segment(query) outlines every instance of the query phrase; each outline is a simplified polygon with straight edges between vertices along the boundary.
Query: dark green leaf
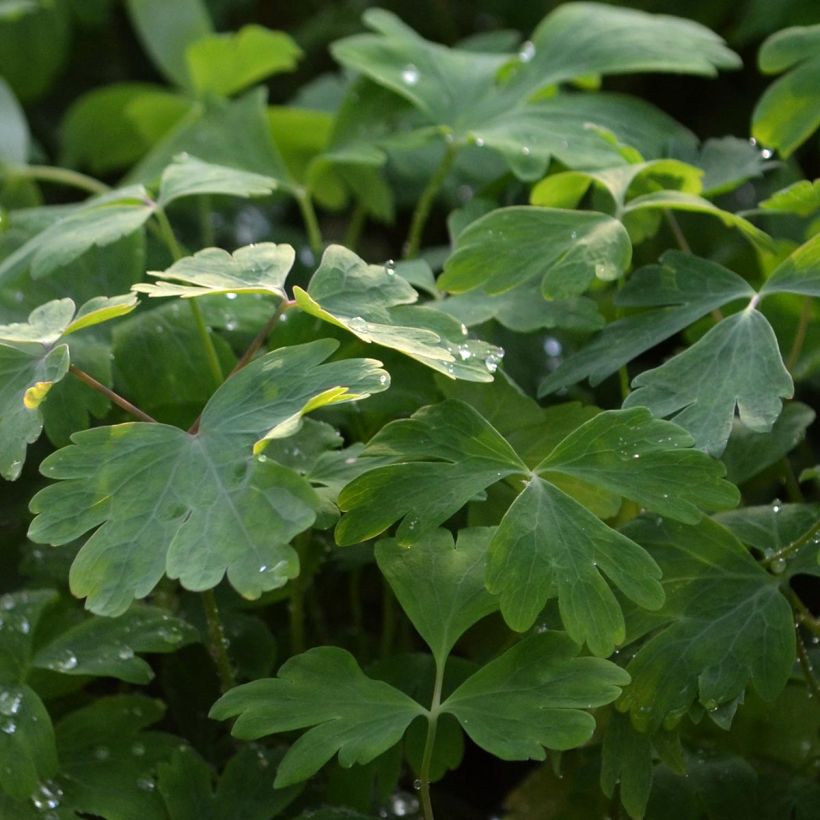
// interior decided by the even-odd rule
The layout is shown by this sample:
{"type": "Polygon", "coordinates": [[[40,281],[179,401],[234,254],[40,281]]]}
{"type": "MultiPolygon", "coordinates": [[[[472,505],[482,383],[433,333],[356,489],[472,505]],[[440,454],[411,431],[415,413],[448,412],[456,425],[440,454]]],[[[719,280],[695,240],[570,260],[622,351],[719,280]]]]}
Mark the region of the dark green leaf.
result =
{"type": "Polygon", "coordinates": [[[594,387],[628,362],[686,327],[708,312],[736,299],[754,297],[754,291],[744,279],[718,264],[676,251],[668,251],[661,259],[661,264],[644,267],[634,273],[615,299],[623,307],[654,307],[660,309],[623,318],[609,324],[591,343],[569,358],[544,380],[539,392],[544,395],[587,378],[594,387]]]}
{"type": "Polygon", "coordinates": [[[776,579],[760,567],[737,540],[727,530],[706,518],[695,527],[646,517],[628,525],[623,532],[647,548],[663,569],[663,584],[667,594],[665,606],[648,622],[639,615],[635,626],[642,632],[657,629],[626,668],[633,680],[619,703],[619,708],[630,711],[634,725],[644,732],[675,725],[696,701],[712,714],[742,695],[748,682],[767,700],[776,697],[788,679],[795,656],[794,632],[791,608],[778,589],[776,579]]]}
{"type": "Polygon", "coordinates": [[[629,718],[614,712],[611,716],[606,728],[602,750],[601,773],[601,788],[608,797],[612,798],[616,785],[620,785],[619,794],[621,803],[631,818],[643,818],[650,793],[652,781],[652,747],[648,736],[637,732],[631,725],[629,718]]]}
{"type": "Polygon", "coordinates": [[[379,541],[376,546],[376,559],[382,574],[386,577],[406,614],[430,648],[439,666],[443,668],[446,658],[461,635],[482,618],[497,609],[498,603],[484,588],[488,544],[494,532],[489,528],[473,528],[460,531],[455,545],[451,533],[442,529],[433,531],[428,537],[409,548],[402,547],[393,539],[379,541]]]}
{"type": "Polygon", "coordinates": [[[0,77],[0,165],[25,165],[28,160],[30,145],[30,136],[27,122],[23,111],[8,83],[0,77]]]}
{"type": "Polygon", "coordinates": [[[489,590],[499,595],[502,614],[511,628],[522,631],[532,626],[548,599],[557,597],[562,623],[573,640],[586,643],[594,654],[607,657],[625,638],[625,628],[621,608],[604,575],[629,598],[645,608],[656,609],[664,602],[659,568],[643,548],[609,527],[558,488],[537,477],[530,480],[505,515],[491,544],[486,584],[489,590]]]}
{"type": "Polygon", "coordinates": [[[544,747],[561,750],[580,746],[590,738],[595,728],[595,720],[585,710],[612,702],[629,681],[628,675],[613,663],[599,658],[576,657],[579,647],[563,634],[551,632],[525,638],[470,677],[442,705],[442,710],[455,716],[467,734],[481,747],[504,760],[544,760],[544,747]]]}
{"type": "Polygon", "coordinates": [[[238,716],[232,732],[238,737],[249,740],[274,733],[313,727],[291,746],[280,765],[276,780],[277,788],[303,781],[316,772],[338,751],[341,766],[349,767],[356,763],[367,763],[399,741],[410,722],[426,712],[419,704],[393,687],[365,676],[352,656],[346,651],[333,647],[319,647],[292,658],[281,667],[277,678],[256,681],[238,687],[223,695],[211,710],[211,718],[222,719],[238,716]]]}

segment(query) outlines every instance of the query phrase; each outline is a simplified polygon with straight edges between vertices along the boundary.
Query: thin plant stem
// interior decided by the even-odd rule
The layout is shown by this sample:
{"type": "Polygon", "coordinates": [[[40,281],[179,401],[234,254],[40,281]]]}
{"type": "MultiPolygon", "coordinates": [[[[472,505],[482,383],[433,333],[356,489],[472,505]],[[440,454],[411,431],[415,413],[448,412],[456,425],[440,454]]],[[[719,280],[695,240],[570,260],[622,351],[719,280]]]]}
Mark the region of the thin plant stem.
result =
{"type": "Polygon", "coordinates": [[[323,241],[321,230],[311,197],[306,191],[297,196],[297,200],[299,207],[307,233],[310,247],[313,253],[317,256],[322,253],[323,241]]]}
{"type": "Polygon", "coordinates": [[[274,313],[259,332],[242,355],[230,373],[229,377],[233,375],[247,365],[256,353],[262,346],[275,327],[278,323],[283,313],[294,305],[295,303],[289,300],[281,300],[274,313]]]}
{"type": "Polygon", "coordinates": [[[383,659],[390,654],[395,640],[396,626],[396,612],[395,599],[388,583],[383,580],[382,623],[382,627],[380,651],[380,655],[383,659]]]}
{"type": "Polygon", "coordinates": [[[210,196],[203,196],[198,198],[198,214],[200,225],[202,243],[203,247],[212,247],[215,243],[215,239],[214,228],[211,216],[211,203],[212,201],[210,196]]]}
{"type": "Polygon", "coordinates": [[[803,503],[805,499],[792,466],[787,456],[784,456],[781,460],[782,475],[785,487],[790,501],[797,503],[803,503]]]}
{"type": "Polygon", "coordinates": [[[799,629],[795,629],[797,656],[798,660],[811,695],[820,700],[820,684],[815,675],[812,663],[807,651],[801,635],[799,629]]]}
{"type": "Polygon", "coordinates": [[[160,207],[153,212],[159,226],[161,237],[165,243],[172,257],[175,262],[182,258],[184,254],[166,214],[160,207]]]}
{"type": "Polygon", "coordinates": [[[796,620],[799,624],[804,626],[816,636],[820,636],[820,619],[814,616],[808,608],[793,590],[789,590],[789,597],[796,615],[796,620]]]}
{"type": "Polygon", "coordinates": [[[359,202],[354,209],[351,215],[344,238],[344,245],[351,250],[355,251],[361,238],[367,219],[367,210],[363,204],[359,202]]]}
{"type": "Polygon", "coordinates": [[[228,652],[228,643],[214,593],[212,589],[201,593],[202,600],[206,616],[208,637],[208,648],[217,668],[220,684],[220,688],[223,693],[236,686],[236,679],[228,652]]]}
{"type": "Polygon", "coordinates": [[[429,712],[427,732],[419,776],[419,782],[420,796],[424,820],[435,820],[430,795],[430,774],[437,730],[437,725],[440,711],[445,663],[436,659],[436,675],[431,705],[429,712]]]}
{"type": "Polygon", "coordinates": [[[192,298],[187,300],[190,307],[197,331],[203,347],[211,375],[217,389],[222,383],[224,377],[217,353],[209,330],[205,322],[203,314],[195,298],[192,298]]]}
{"type": "Polygon", "coordinates": [[[9,177],[24,178],[61,185],[78,189],[96,195],[106,193],[111,190],[106,184],[90,176],[69,169],[39,165],[31,165],[23,167],[10,169],[8,173],[9,177]]]}
{"type": "Polygon", "coordinates": [[[805,342],[812,313],[812,301],[811,297],[805,296],[803,302],[795,337],[788,355],[786,363],[787,369],[792,373],[798,362],[805,342]]]}
{"type": "MultiPolygon", "coordinates": [[[[678,221],[673,212],[668,209],[664,209],[663,212],[665,220],[670,228],[676,241],[681,251],[688,254],[692,254],[692,249],[678,221]]],[[[710,311],[710,315],[716,324],[723,320],[724,316],[718,307],[710,311]]]]}
{"type": "Polygon", "coordinates": [[[404,257],[409,259],[417,256],[420,250],[423,233],[434,202],[452,166],[457,152],[452,144],[447,144],[443,157],[437,169],[426,185],[418,201],[414,210],[408,235],[404,248],[404,257]]]}
{"type": "Polygon", "coordinates": [[[818,521],[806,532],[801,536],[788,545],[784,547],[765,558],[760,562],[766,565],[770,565],[778,561],[786,558],[799,551],[803,546],[814,538],[820,531],[820,521],[818,521]]]}
{"type": "Polygon", "coordinates": [[[112,402],[142,422],[157,423],[155,419],[127,400],[100,382],[91,375],[72,364],[69,369],[73,376],[104,396],[112,402]]]}

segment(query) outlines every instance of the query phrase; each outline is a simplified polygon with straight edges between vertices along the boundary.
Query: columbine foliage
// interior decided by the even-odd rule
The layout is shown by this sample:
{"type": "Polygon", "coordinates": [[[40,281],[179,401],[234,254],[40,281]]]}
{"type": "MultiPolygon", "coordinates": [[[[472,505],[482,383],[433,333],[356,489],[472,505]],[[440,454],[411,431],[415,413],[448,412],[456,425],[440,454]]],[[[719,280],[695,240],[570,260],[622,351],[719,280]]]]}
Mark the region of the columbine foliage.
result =
{"type": "MultiPolygon", "coordinates": [[[[475,817],[496,813],[532,820],[625,814],[658,820],[673,803],[682,818],[810,817],[818,804],[818,616],[812,608],[820,571],[820,470],[812,440],[820,361],[816,300],[820,295],[820,181],[799,178],[818,125],[818,25],[772,32],[758,53],[761,71],[777,75],[750,116],[756,142],[731,136],[705,141],[643,99],[599,89],[605,77],[653,72],[712,77],[741,63],[719,36],[692,21],[591,3],[562,3],[525,38],[498,30],[448,46],[423,37],[389,11],[368,9],[360,33],[327,36],[339,70],[305,86],[288,105],[270,105],[262,80],[295,69],[313,35],[298,38],[251,23],[228,34],[203,0],[127,0],[126,12],[146,56],[167,83],[121,82],[94,89],[74,100],[63,120],[57,163],[45,165],[26,112],[57,70],[43,57],[22,73],[16,43],[65,26],[68,3],[0,2],[0,459],[4,584],[0,605],[0,815],[178,820],[421,816],[475,817]],[[522,783],[489,807],[449,794],[448,773],[479,755],[522,783]],[[53,182],[70,192],[48,205],[53,182]]],[[[100,25],[103,4],[73,4],[84,26],[100,25]]]]}

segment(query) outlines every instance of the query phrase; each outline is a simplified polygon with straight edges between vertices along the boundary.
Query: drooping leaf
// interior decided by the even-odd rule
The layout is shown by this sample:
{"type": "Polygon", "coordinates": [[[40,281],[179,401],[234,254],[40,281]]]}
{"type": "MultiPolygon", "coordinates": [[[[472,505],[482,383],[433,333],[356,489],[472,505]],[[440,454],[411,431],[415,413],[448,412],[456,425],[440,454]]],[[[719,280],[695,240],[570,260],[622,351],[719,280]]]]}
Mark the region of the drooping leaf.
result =
{"type": "Polygon", "coordinates": [[[256,747],[245,746],[229,759],[214,790],[212,786],[212,772],[207,763],[191,748],[183,747],[174,752],[169,761],[159,764],[157,788],[163,798],[171,820],[219,820],[223,817],[232,817],[243,820],[268,820],[273,816],[278,816],[298,795],[300,787],[294,787],[273,791],[273,784],[281,755],[279,751],[256,747]]]}
{"type": "Polygon", "coordinates": [[[820,25],[787,28],[772,35],[763,43],[758,58],[760,70],[768,74],[784,74],[768,88],[758,102],[752,117],[752,133],[763,145],[778,149],[784,157],[788,157],[820,127],[820,59],[817,52],[820,47],[820,25]]]}
{"type": "Polygon", "coordinates": [[[291,746],[280,765],[275,782],[276,787],[288,786],[306,779],[315,773],[338,751],[341,766],[349,767],[356,763],[367,763],[397,743],[412,720],[427,713],[419,704],[392,686],[366,677],[351,654],[337,647],[318,647],[293,657],[281,667],[277,678],[259,680],[234,688],[220,698],[211,710],[210,717],[219,720],[239,716],[232,730],[236,737],[252,739],[274,733],[309,728],[307,732],[291,746]]]}
{"type": "Polygon", "coordinates": [[[28,160],[30,137],[28,125],[23,111],[13,92],[6,81],[0,77],[0,165],[25,165],[28,160]]]}
{"type": "Polygon", "coordinates": [[[156,284],[140,283],[132,287],[134,291],[145,293],[152,297],[177,296],[184,298],[206,295],[246,293],[259,293],[275,295],[281,299],[285,298],[284,282],[295,260],[295,250],[288,244],[259,243],[239,248],[231,254],[219,248],[207,248],[180,260],[164,271],[149,271],[149,275],[161,280],[156,284]]]}
{"type": "Polygon", "coordinates": [[[156,788],[156,778],[159,765],[168,761],[181,745],[179,737],[160,731],[143,729],[162,718],[165,708],[160,701],[143,696],[124,694],[97,698],[88,705],[66,714],[55,727],[61,769],[54,785],[59,790],[59,805],[73,814],[121,818],[125,820],[163,820],[167,817],[161,797],[156,788]]]}
{"type": "Polygon", "coordinates": [[[526,472],[526,468],[507,442],[470,406],[458,401],[446,401],[440,404],[422,408],[409,419],[391,422],[372,439],[360,459],[370,456],[389,456],[399,462],[370,470],[349,483],[339,496],[339,508],[346,512],[336,529],[337,542],[343,545],[356,543],[378,535],[394,522],[402,519],[395,536],[400,545],[412,545],[425,538],[477,493],[506,476],[526,472]]]}
{"type": "Polygon", "coordinates": [[[108,676],[133,683],[146,683],[152,679],[154,674],[147,662],[136,655],[144,652],[165,653],[172,652],[198,639],[197,631],[184,621],[153,607],[135,606],[117,619],[91,618],[69,629],[39,648],[32,661],[34,667],[55,670],[66,674],[81,675],[108,676]]]}
{"type": "Polygon", "coordinates": [[[794,629],[790,606],[777,587],[777,579],[761,568],[729,531],[706,518],[694,527],[659,519],[644,518],[629,524],[623,531],[650,551],[662,568],[666,602],[660,612],[647,619],[638,614],[633,629],[636,637],[650,629],[658,630],[643,644],[627,667],[633,681],[619,702],[619,708],[630,712],[633,724],[642,731],[654,731],[663,725],[674,726],[696,701],[713,713],[736,701],[750,682],[764,699],[773,699],[786,684],[794,659],[794,629]]]}
{"type": "Polygon", "coordinates": [[[613,492],[632,499],[642,506],[685,523],[696,523],[701,517],[701,510],[712,511],[733,506],[739,501],[739,494],[734,486],[723,480],[724,467],[698,450],[691,449],[693,438],[677,425],[654,418],[644,407],[625,411],[607,411],[597,415],[570,433],[535,469],[539,474],[548,478],[552,472],[564,473],[604,487],[613,492]]]}
{"type": "Polygon", "coordinates": [[[800,402],[789,402],[768,433],[752,433],[735,418],[730,437],[721,458],[726,466],[728,479],[736,484],[741,484],[776,462],[790,452],[804,438],[806,429],[812,424],[815,418],[815,412],[808,406],[800,402]]]}
{"type": "Polygon", "coordinates": [[[40,783],[54,774],[57,768],[57,758],[54,733],[49,713],[38,694],[29,685],[5,683],[0,686],[0,788],[13,797],[23,799],[34,793],[40,783]]]}
{"type": "Polygon", "coordinates": [[[258,25],[246,25],[237,32],[228,34],[210,34],[189,44],[185,50],[188,77],[194,90],[201,94],[208,93],[229,96],[275,73],[294,70],[302,52],[290,36],[280,31],[272,31],[258,25]]]}
{"type": "Polygon", "coordinates": [[[397,350],[450,377],[489,382],[504,353],[498,348],[480,341],[465,338],[459,322],[433,309],[414,305],[419,296],[411,285],[390,266],[368,265],[354,253],[338,245],[331,245],[324,253],[321,264],[312,278],[306,291],[296,285],[294,292],[296,304],[306,312],[352,333],[362,341],[374,343],[397,350]]]}
{"type": "Polygon", "coordinates": [[[619,794],[621,803],[631,818],[643,818],[650,793],[652,782],[652,746],[648,736],[638,732],[633,728],[628,718],[614,711],[607,725],[602,749],[601,772],[601,788],[607,796],[612,799],[616,785],[620,785],[619,794]]]}
{"type": "Polygon", "coordinates": [[[171,164],[162,172],[158,201],[159,206],[164,208],[173,201],[189,196],[210,194],[243,197],[266,196],[278,187],[279,182],[275,178],[252,172],[204,161],[194,156],[185,153],[176,156],[171,164]]]}
{"type": "Polygon", "coordinates": [[[661,264],[646,266],[633,273],[616,298],[616,304],[625,307],[645,307],[658,309],[617,320],[607,325],[593,341],[566,360],[542,382],[539,393],[545,395],[588,378],[591,385],[595,386],[633,359],[691,324],[710,311],[737,299],[754,297],[754,291],[744,279],[718,264],[676,251],[669,251],[661,257],[661,264]]]}
{"type": "Polygon", "coordinates": [[[698,447],[718,457],[723,451],[729,436],[736,407],[743,424],[753,432],[764,433],[769,431],[781,412],[782,399],[793,395],[793,382],[782,361],[775,334],[765,317],[752,307],[723,320],[697,342],[659,367],[640,373],[631,383],[635,389],[624,402],[624,407],[646,406],[658,417],[672,416],[674,421],[692,434],[698,447]]]}
{"type": "Polygon", "coordinates": [[[225,575],[243,595],[254,599],[264,591],[279,587],[299,572],[297,555],[287,542],[313,522],[317,500],[309,484],[296,473],[264,457],[252,456],[254,443],[267,436],[297,430],[299,418],[325,391],[338,389],[358,397],[384,389],[377,361],[349,360],[321,364],[337,348],[334,341],[322,340],[300,346],[280,349],[258,359],[227,381],[207,402],[197,435],[163,424],[131,423],[79,432],[74,438],[75,444],[50,456],[40,467],[46,476],[64,480],[45,489],[32,500],[32,509],[39,513],[30,530],[33,540],[61,545],[99,527],[78,554],[69,577],[76,596],[88,597],[87,607],[96,613],[115,615],[125,611],[133,598],[146,596],[165,573],[192,589],[211,589],[225,575]]]}
{"type": "Polygon", "coordinates": [[[470,738],[487,751],[504,760],[544,760],[546,748],[562,750],[580,746],[590,738],[595,728],[595,719],[585,710],[613,702],[630,679],[623,670],[607,660],[577,656],[579,647],[563,633],[549,632],[528,636],[475,673],[444,701],[442,710],[454,715],[470,738]]]}
{"type": "Polygon", "coordinates": [[[570,637],[579,643],[586,642],[593,654],[607,657],[625,638],[625,628],[621,608],[604,575],[627,596],[643,607],[656,610],[663,602],[663,592],[659,582],[660,570],[650,556],[635,543],[607,525],[558,488],[537,477],[530,480],[504,516],[491,544],[486,582],[489,590],[499,596],[502,614],[511,628],[522,631],[531,627],[549,598],[557,597],[561,620],[570,637]]]}
{"type": "Polygon", "coordinates": [[[178,0],[171,5],[159,0],[127,0],[126,7],[142,44],[157,67],[166,77],[178,86],[191,88],[193,84],[186,61],[186,49],[192,44],[211,34],[212,26],[205,3],[201,0],[178,0]]]}
{"type": "Polygon", "coordinates": [[[142,186],[131,186],[94,197],[78,208],[74,209],[28,241],[0,264],[0,284],[28,266],[32,275],[35,280],[69,264],[94,247],[108,245],[139,230],[154,212],[155,206],[142,186]]]}
{"type": "Polygon", "coordinates": [[[444,529],[435,530],[425,539],[408,548],[401,547],[394,539],[378,541],[376,547],[376,559],[382,574],[386,577],[406,614],[430,648],[438,665],[443,668],[446,659],[458,639],[475,623],[498,607],[497,601],[484,588],[488,544],[493,534],[491,528],[471,528],[460,531],[455,545],[452,535],[444,529]]]}
{"type": "Polygon", "coordinates": [[[481,286],[490,294],[502,293],[537,278],[545,298],[565,298],[581,295],[595,278],[610,280],[621,276],[631,259],[631,244],[623,226],[611,217],[598,213],[518,206],[495,210],[470,224],[456,239],[456,251],[446,260],[444,272],[438,281],[439,288],[458,293],[481,286]]]}
{"type": "Polygon", "coordinates": [[[799,247],[774,270],[761,289],[761,297],[775,293],[794,293],[807,296],[820,297],[820,234],[814,237],[799,247]]]}

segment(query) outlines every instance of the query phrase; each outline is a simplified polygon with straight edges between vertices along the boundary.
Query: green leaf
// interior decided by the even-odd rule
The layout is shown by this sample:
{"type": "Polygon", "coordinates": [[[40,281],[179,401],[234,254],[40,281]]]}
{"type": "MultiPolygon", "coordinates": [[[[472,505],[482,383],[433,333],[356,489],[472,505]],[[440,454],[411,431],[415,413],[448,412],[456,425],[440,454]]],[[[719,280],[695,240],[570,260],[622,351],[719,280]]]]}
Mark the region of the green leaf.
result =
{"type": "Polygon", "coordinates": [[[493,534],[490,528],[461,529],[455,545],[451,533],[442,529],[433,531],[429,537],[409,548],[404,548],[394,539],[378,541],[376,545],[376,559],[379,567],[415,628],[429,646],[438,665],[442,668],[455,643],[469,628],[498,607],[497,601],[484,588],[488,544],[493,534]]]}
{"type": "Polygon", "coordinates": [[[618,697],[621,688],[629,682],[629,676],[613,663],[602,659],[576,656],[580,648],[562,633],[549,632],[525,638],[470,677],[442,705],[442,711],[455,715],[462,727],[475,743],[495,756],[505,760],[544,760],[546,748],[562,750],[580,746],[590,738],[595,728],[594,718],[584,710],[610,703],[618,697]]]}
{"type": "Polygon", "coordinates": [[[128,175],[128,180],[153,184],[159,180],[165,170],[180,153],[187,153],[206,163],[247,171],[276,179],[286,190],[292,186],[290,175],[282,157],[272,140],[268,121],[265,89],[257,88],[234,100],[212,99],[195,107],[170,131],[164,136],[128,175]]]}
{"type": "Polygon", "coordinates": [[[180,260],[164,271],[149,271],[149,275],[161,279],[158,284],[142,283],[132,286],[134,291],[145,293],[152,297],[176,296],[187,298],[205,295],[248,293],[271,294],[285,300],[284,282],[295,260],[295,252],[291,245],[265,242],[239,248],[231,254],[219,248],[207,248],[180,260]]]}
{"type": "Polygon", "coordinates": [[[64,716],[56,726],[57,743],[60,761],[60,773],[57,780],[60,805],[73,814],[120,818],[124,820],[165,820],[166,815],[161,797],[157,792],[155,779],[158,765],[169,760],[181,745],[179,737],[157,731],[141,731],[144,727],[161,720],[165,709],[159,701],[139,695],[117,695],[97,698],[89,704],[64,716]]]}
{"type": "Polygon", "coordinates": [[[611,323],[589,344],[568,358],[542,382],[538,393],[545,395],[588,378],[593,387],[644,352],[677,333],[711,311],[737,299],[754,297],[754,291],[744,279],[718,264],[678,251],[668,251],[661,258],[661,264],[643,267],[634,273],[616,297],[616,304],[625,307],[651,307],[660,309],[630,316],[611,323]]]}
{"type": "Polygon", "coordinates": [[[159,0],[127,0],[126,6],[141,43],[159,70],[171,81],[179,86],[189,88],[193,85],[186,59],[186,50],[192,44],[211,34],[212,26],[205,3],[201,0],[176,0],[172,5],[159,0]]]}
{"type": "Polygon", "coordinates": [[[620,709],[630,712],[634,725],[642,732],[675,725],[696,701],[713,714],[742,695],[747,683],[751,682],[761,696],[769,700],[777,696],[788,679],[795,656],[794,632],[791,608],[778,589],[777,580],[760,567],[737,540],[722,527],[706,518],[694,527],[668,521],[644,518],[629,524],[623,532],[647,548],[663,569],[663,583],[667,596],[663,608],[648,621],[639,615],[634,628],[640,633],[656,629],[626,668],[633,680],[618,704],[620,709]]]}
{"type": "Polygon", "coordinates": [[[631,260],[631,245],[626,231],[616,219],[599,213],[516,206],[495,210],[472,223],[456,238],[456,250],[448,259],[437,284],[443,289],[458,293],[481,286],[490,294],[504,293],[536,277],[546,299],[577,296],[584,292],[595,278],[610,280],[621,276],[631,260]]]}
{"type": "Polygon", "coordinates": [[[26,684],[13,684],[0,687],[0,788],[13,797],[20,799],[26,798],[35,791],[41,781],[53,775],[57,768],[57,758],[53,728],[48,711],[37,693],[26,684]]]}
{"type": "Polygon", "coordinates": [[[702,188],[703,196],[712,197],[734,190],[750,179],[760,177],[773,164],[767,161],[767,156],[755,145],[748,140],[727,136],[727,137],[707,139],[704,143],[698,156],[693,162],[704,170],[702,188]]]}
{"type": "Polygon", "coordinates": [[[144,155],[153,142],[147,132],[147,122],[140,122],[134,113],[149,101],[153,110],[150,122],[161,123],[167,115],[171,115],[165,126],[170,125],[190,108],[190,102],[181,96],[170,93],[164,87],[149,83],[125,82],[100,87],[86,93],[75,99],[63,118],[60,129],[62,140],[61,162],[69,167],[84,167],[99,175],[129,167],[144,155]],[[100,128],[100,122],[105,122],[106,128],[100,128]]]}
{"type": "Polygon", "coordinates": [[[30,137],[28,125],[23,110],[7,82],[0,77],[0,165],[25,165],[28,160],[30,145],[30,137]]]}
{"type": "Polygon", "coordinates": [[[392,686],[366,677],[351,654],[337,647],[319,647],[292,658],[281,667],[277,678],[260,680],[234,688],[220,698],[211,709],[210,716],[218,721],[237,716],[232,733],[241,739],[255,739],[269,734],[313,727],[291,746],[279,767],[275,784],[278,789],[312,777],[336,752],[343,767],[367,763],[397,743],[412,720],[427,713],[419,704],[392,686]]]}
{"type": "Polygon", "coordinates": [[[0,661],[0,682],[22,681],[30,665],[34,635],[45,610],[57,601],[59,595],[51,590],[23,590],[18,592],[8,593],[0,597],[0,661]]]}
{"type": "Polygon", "coordinates": [[[576,477],[631,499],[642,506],[685,523],[696,523],[701,517],[701,510],[712,511],[734,506],[739,500],[739,493],[735,487],[722,479],[725,470],[720,463],[691,448],[694,439],[677,425],[653,418],[646,408],[635,408],[631,410],[602,412],[570,433],[535,469],[540,475],[548,477],[554,472],[576,477]]]}
{"type": "Polygon", "coordinates": [[[634,542],[609,527],[558,488],[539,478],[532,478],[507,511],[491,544],[486,582],[488,590],[499,595],[502,614],[511,628],[522,632],[532,626],[549,598],[557,597],[561,620],[570,637],[578,643],[586,642],[593,654],[607,657],[625,638],[625,628],[621,608],[604,575],[628,597],[643,607],[656,610],[663,603],[663,592],[659,582],[660,570],[650,556],[634,542]]]}
{"type": "Polygon", "coordinates": [[[486,420],[468,405],[458,401],[446,401],[440,404],[421,408],[410,419],[391,422],[372,438],[360,459],[364,461],[368,456],[391,457],[399,462],[370,470],[349,483],[339,496],[339,507],[347,513],[336,528],[336,541],[341,545],[353,544],[376,536],[401,518],[396,537],[399,544],[409,546],[425,538],[481,490],[507,476],[527,471],[525,466],[510,446],[486,420]]]}
{"type": "Polygon", "coordinates": [[[212,773],[207,763],[191,748],[183,747],[174,752],[170,759],[158,766],[158,789],[164,800],[171,820],[219,820],[226,817],[240,818],[244,820],[267,820],[278,815],[293,801],[300,791],[299,787],[273,791],[273,784],[281,755],[279,751],[256,747],[245,746],[229,759],[218,781],[216,792],[212,791],[212,773]]]}
{"type": "Polygon", "coordinates": [[[91,249],[108,245],[139,230],[154,212],[155,206],[142,186],[131,186],[92,198],[78,208],[74,209],[28,241],[0,264],[0,283],[26,266],[30,266],[32,278],[37,279],[69,264],[91,249]]]}
{"type": "Polygon", "coordinates": [[[761,289],[761,297],[776,293],[788,292],[815,297],[820,297],[820,233],[795,250],[774,270],[761,289]]]}
{"type": "Polygon", "coordinates": [[[772,35],[763,44],[759,53],[759,65],[762,72],[770,74],[787,72],[766,90],[755,108],[752,119],[752,132],[755,138],[764,145],[777,148],[784,157],[788,157],[820,127],[820,59],[817,55],[820,44],[820,25],[787,28],[772,35]]]}
{"type": "Polygon", "coordinates": [[[158,205],[164,208],[173,201],[189,196],[210,195],[224,195],[240,197],[255,197],[268,195],[278,187],[278,179],[251,172],[206,162],[194,156],[183,153],[175,157],[173,162],[162,172],[158,201],[158,205]]]}
{"type": "Polygon", "coordinates": [[[649,798],[652,782],[652,746],[648,736],[637,732],[632,726],[628,718],[613,712],[607,725],[602,748],[601,773],[601,788],[609,799],[613,797],[616,785],[620,785],[619,793],[620,801],[631,818],[643,818],[649,798]]]}
{"type": "Polygon", "coordinates": [[[788,454],[805,436],[805,432],[815,419],[815,412],[808,406],[800,402],[791,402],[784,407],[783,411],[768,433],[756,433],[748,430],[738,420],[734,421],[731,435],[721,458],[726,466],[728,479],[737,485],[743,483],[788,454]]]}
{"type": "Polygon", "coordinates": [[[29,532],[34,541],[64,544],[99,526],[73,563],[70,580],[75,595],[88,598],[87,607],[98,614],[116,615],[125,611],[133,598],[146,596],[165,573],[193,591],[212,588],[227,574],[230,583],[247,598],[257,598],[264,591],[280,587],[299,572],[298,558],[287,542],[314,522],[317,499],[311,488],[298,474],[264,457],[252,456],[254,443],[278,428],[295,429],[299,418],[319,396],[344,384],[359,397],[384,389],[377,361],[347,360],[321,364],[336,348],[337,342],[322,340],[304,345],[280,349],[259,358],[228,380],[211,398],[203,411],[197,435],[163,424],[131,423],[76,433],[73,445],[55,453],[40,465],[43,474],[62,481],[41,491],[30,504],[38,514],[29,532]]]}
{"type": "Polygon", "coordinates": [[[229,96],[276,73],[294,70],[302,52],[290,36],[283,32],[270,30],[258,25],[246,25],[236,32],[227,34],[210,34],[189,44],[185,51],[187,74],[195,91],[200,94],[211,93],[223,96],[229,96]]]}
{"type": "Polygon", "coordinates": [[[800,216],[811,216],[820,209],[820,179],[812,181],[801,180],[778,191],[759,203],[759,207],[769,210],[788,213],[793,213],[800,216]]]}
{"type": "Polygon", "coordinates": [[[698,447],[718,457],[723,452],[730,433],[736,406],[742,423],[753,432],[764,433],[769,431],[781,412],[781,400],[793,395],[792,380],[782,361],[774,332],[766,319],[755,308],[748,308],[721,321],[696,343],[657,368],[640,373],[631,383],[635,389],[624,402],[624,407],[646,406],[657,416],[673,416],[675,422],[692,434],[698,447]]]}
{"type": "Polygon", "coordinates": [[[53,670],[66,674],[114,677],[132,683],[147,683],[155,676],[150,666],[135,654],[144,652],[169,653],[198,640],[197,632],[184,621],[153,607],[135,606],[117,619],[92,618],[74,626],[39,648],[32,661],[34,667],[53,670]]]}
{"type": "Polygon", "coordinates": [[[718,218],[726,225],[737,229],[755,248],[766,251],[774,251],[774,241],[763,231],[741,216],[719,208],[703,197],[681,191],[665,190],[642,195],[630,200],[622,210],[625,218],[642,211],[665,210],[678,210],[706,214],[718,218]]]}
{"type": "Polygon", "coordinates": [[[311,279],[306,291],[296,285],[294,292],[296,304],[304,311],[351,333],[362,341],[394,349],[449,377],[489,382],[504,352],[492,345],[465,338],[459,322],[430,308],[413,305],[419,297],[414,288],[389,265],[368,265],[354,253],[338,245],[331,245],[324,253],[321,264],[311,279]]]}

